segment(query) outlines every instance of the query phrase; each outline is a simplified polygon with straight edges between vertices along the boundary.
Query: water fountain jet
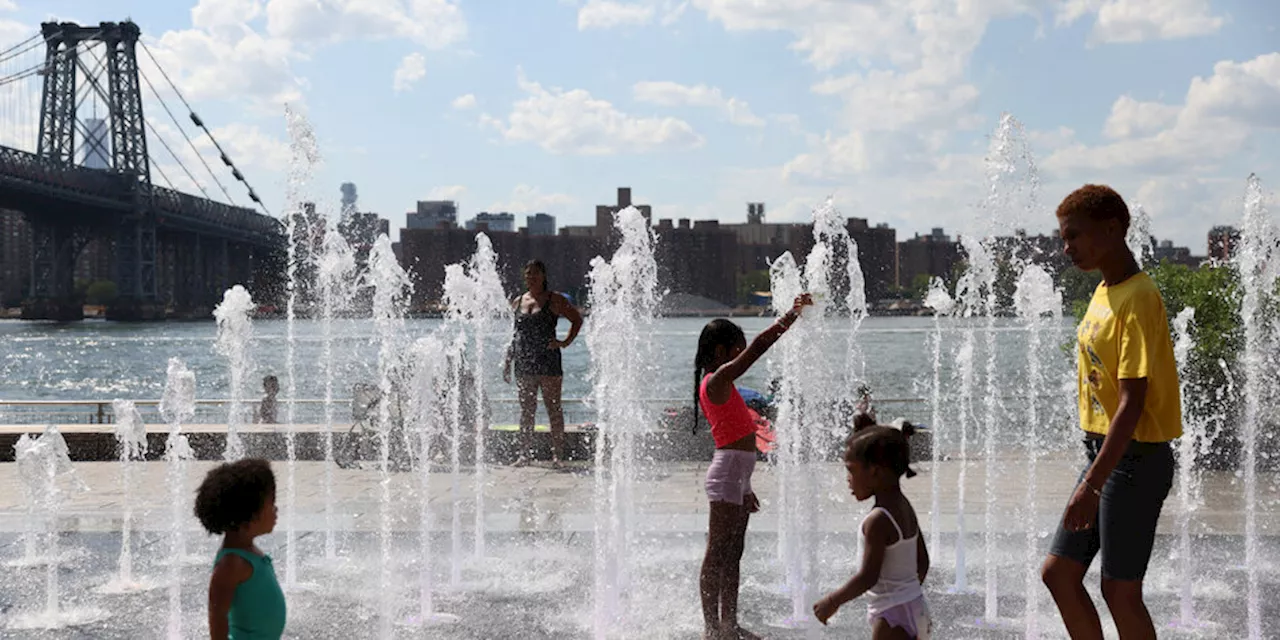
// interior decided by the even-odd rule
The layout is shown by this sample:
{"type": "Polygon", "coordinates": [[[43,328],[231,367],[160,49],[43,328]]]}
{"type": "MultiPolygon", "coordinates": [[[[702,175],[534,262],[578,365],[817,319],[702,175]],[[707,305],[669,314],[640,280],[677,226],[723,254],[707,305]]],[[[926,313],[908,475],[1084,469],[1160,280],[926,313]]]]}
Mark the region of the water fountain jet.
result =
{"type": "Polygon", "coordinates": [[[123,498],[122,505],[121,544],[118,564],[119,572],[115,578],[97,590],[101,593],[119,594],[147,590],[155,586],[150,581],[135,579],[133,568],[133,545],[135,496],[134,496],[138,463],[144,460],[147,448],[146,429],[142,417],[133,402],[116,399],[112,404],[112,413],[115,419],[115,433],[119,451],[119,463],[123,498]]]}
{"type": "Polygon", "coordinates": [[[227,358],[229,373],[229,405],[224,459],[232,461],[245,457],[245,450],[239,431],[244,419],[244,386],[250,370],[249,348],[253,335],[252,314],[256,308],[248,292],[240,285],[235,285],[224,293],[223,300],[214,310],[218,330],[216,348],[219,354],[227,358]]]}
{"type": "Polygon", "coordinates": [[[58,485],[65,479],[78,491],[89,491],[74,472],[65,440],[55,425],[48,425],[40,436],[34,438],[22,433],[14,447],[16,464],[28,494],[35,502],[34,511],[43,523],[45,564],[45,603],[42,611],[12,616],[6,623],[6,628],[16,630],[53,629],[91,624],[110,617],[106,611],[93,607],[66,608],[62,606],[59,573],[61,566],[59,544],[60,530],[57,521],[61,511],[64,490],[58,485]]]}
{"type": "Polygon", "coordinates": [[[182,432],[182,425],[190,421],[195,415],[195,376],[179,358],[170,358],[167,367],[166,381],[159,408],[162,417],[170,425],[165,447],[166,479],[170,493],[169,569],[167,638],[177,640],[183,637],[183,616],[181,602],[181,569],[186,558],[185,516],[187,507],[190,503],[186,492],[187,480],[187,464],[194,456],[186,436],[182,432]]]}
{"type": "Polygon", "coordinates": [[[1245,550],[1247,633],[1249,640],[1262,640],[1261,591],[1258,573],[1259,560],[1257,512],[1259,436],[1265,425],[1274,424],[1279,417],[1275,404],[1264,404],[1265,397],[1275,397],[1280,371],[1273,356],[1279,349],[1280,321],[1274,308],[1277,282],[1280,277],[1280,235],[1268,213],[1260,179],[1251,174],[1246,187],[1244,219],[1241,230],[1238,263],[1242,290],[1241,317],[1245,330],[1245,348],[1242,360],[1245,374],[1244,391],[1245,405],[1242,426],[1242,469],[1244,477],[1245,526],[1245,550]]]}
{"type": "Polygon", "coordinates": [[[398,357],[408,296],[412,289],[412,283],[396,259],[388,236],[382,235],[376,239],[369,258],[369,280],[373,287],[373,318],[378,338],[378,367],[379,393],[376,428],[379,455],[378,466],[380,477],[379,481],[380,615],[379,633],[382,639],[390,638],[392,634],[394,592],[392,583],[391,480],[389,463],[392,428],[391,404],[395,390],[393,380],[400,361],[398,357]]]}
{"type": "Polygon", "coordinates": [[[643,403],[648,373],[655,368],[655,352],[650,339],[658,301],[658,272],[654,252],[655,238],[646,218],[631,206],[617,213],[613,226],[621,240],[611,259],[593,258],[588,278],[592,314],[586,330],[587,347],[591,357],[592,400],[597,412],[595,451],[595,573],[594,636],[603,639],[624,622],[623,598],[630,579],[629,559],[635,530],[634,489],[636,466],[636,445],[641,434],[650,428],[651,416],[643,403]]]}

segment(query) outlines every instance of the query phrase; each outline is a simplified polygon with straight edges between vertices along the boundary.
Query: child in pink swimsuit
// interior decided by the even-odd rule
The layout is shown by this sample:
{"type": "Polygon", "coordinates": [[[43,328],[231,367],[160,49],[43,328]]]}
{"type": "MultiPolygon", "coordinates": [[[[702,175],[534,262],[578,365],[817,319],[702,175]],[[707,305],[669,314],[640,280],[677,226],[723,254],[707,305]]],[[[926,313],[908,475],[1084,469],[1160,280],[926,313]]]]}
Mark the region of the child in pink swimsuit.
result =
{"type": "Polygon", "coordinates": [[[844,455],[849,487],[859,501],[875,496],[875,506],[861,526],[864,553],[861,568],[847,583],[814,605],[815,616],[824,624],[844,604],[864,594],[868,595],[868,619],[872,626],[874,640],[929,640],[931,632],[931,621],[922,588],[929,566],[928,554],[914,509],[900,489],[900,477],[916,475],[909,468],[909,446],[904,431],[884,426],[871,426],[857,431],[850,439],[844,455]]]}
{"type": "Polygon", "coordinates": [[[803,307],[813,303],[807,294],[797,297],[792,309],[761,333],[748,346],[742,329],[727,319],[713,320],[705,326],[700,336],[695,362],[695,404],[707,418],[717,448],[706,475],[706,490],[710,506],[708,544],[700,575],[700,588],[705,627],[703,638],[707,640],[750,640],[758,637],[739,626],[737,616],[740,560],[744,550],[745,534],[750,514],[758,510],[759,504],[750,483],[757,452],[755,419],[734,384],[787,330],[798,318],[803,307]]]}

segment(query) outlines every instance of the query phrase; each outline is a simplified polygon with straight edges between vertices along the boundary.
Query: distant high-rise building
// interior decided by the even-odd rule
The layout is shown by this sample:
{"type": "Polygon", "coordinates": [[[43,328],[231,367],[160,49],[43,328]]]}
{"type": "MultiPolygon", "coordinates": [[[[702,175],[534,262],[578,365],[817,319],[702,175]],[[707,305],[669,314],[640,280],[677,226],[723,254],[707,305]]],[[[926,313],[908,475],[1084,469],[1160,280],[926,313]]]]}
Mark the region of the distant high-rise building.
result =
{"type": "Polygon", "coordinates": [[[556,217],[545,213],[538,213],[526,216],[526,227],[529,235],[540,236],[554,236],[556,233],[556,217]]]}
{"type": "Polygon", "coordinates": [[[765,208],[764,203],[757,202],[755,203],[748,203],[747,224],[758,225],[765,223],[765,208]]]}
{"type": "Polygon", "coordinates": [[[493,232],[514,232],[516,228],[515,218],[514,214],[503,212],[498,213],[480,212],[471,219],[467,221],[465,226],[468,231],[475,231],[483,229],[493,232]]]}
{"type": "Polygon", "coordinates": [[[1208,233],[1208,254],[1211,259],[1225,261],[1233,258],[1240,239],[1239,229],[1231,226],[1221,225],[1212,228],[1208,233]]]}
{"type": "Polygon", "coordinates": [[[345,212],[349,210],[353,211],[356,209],[358,197],[356,184],[349,182],[341,183],[340,190],[342,195],[341,202],[341,211],[345,212]]]}
{"type": "Polygon", "coordinates": [[[418,201],[416,211],[406,213],[406,229],[440,229],[457,227],[457,202],[450,200],[439,200],[437,201],[418,201]]]}
{"type": "Polygon", "coordinates": [[[91,118],[85,120],[86,134],[83,146],[84,151],[83,166],[88,168],[103,170],[110,168],[110,145],[108,128],[105,119],[91,118]]]}

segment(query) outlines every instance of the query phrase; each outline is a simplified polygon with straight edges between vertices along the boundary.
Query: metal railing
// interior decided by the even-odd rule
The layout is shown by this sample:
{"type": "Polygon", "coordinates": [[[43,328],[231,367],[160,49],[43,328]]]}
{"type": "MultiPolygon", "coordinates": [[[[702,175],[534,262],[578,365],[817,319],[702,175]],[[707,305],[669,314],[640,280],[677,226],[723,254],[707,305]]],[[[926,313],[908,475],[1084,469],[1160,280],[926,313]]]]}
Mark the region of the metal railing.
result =
{"type": "MultiPolygon", "coordinates": [[[[114,422],[113,400],[0,400],[0,424],[110,424],[114,422]]],[[[190,424],[218,424],[227,422],[230,399],[204,399],[195,401],[196,412],[190,424]]],[[[294,399],[295,423],[322,424],[326,400],[313,398],[294,399]]],[[[562,402],[567,423],[592,422],[596,413],[589,398],[564,398],[562,402]]],[[[494,423],[514,423],[518,421],[518,399],[509,397],[489,398],[494,423]]],[[[352,397],[333,398],[331,411],[335,424],[350,423],[357,419],[352,397]]],[[[642,401],[649,410],[679,410],[691,405],[690,398],[650,398],[642,401]]],[[[147,424],[165,423],[159,412],[159,400],[132,400],[147,424]]],[[[877,398],[874,402],[877,407],[927,405],[927,398],[898,398],[877,398]]],[[[256,398],[241,401],[244,422],[250,423],[260,401],[256,398]]],[[[283,420],[290,400],[277,397],[277,418],[283,420]]],[[[545,422],[545,406],[538,402],[538,422],[545,422]]]]}
{"type": "Polygon", "coordinates": [[[122,198],[127,191],[126,178],[120,174],[60,163],[26,151],[0,146],[0,176],[23,181],[45,187],[52,187],[98,198],[121,207],[125,205],[122,198]]]}
{"type": "Polygon", "coordinates": [[[152,186],[152,201],[158,213],[171,217],[180,218],[190,223],[209,226],[238,239],[273,246],[283,243],[284,230],[280,222],[276,219],[247,208],[234,206],[162,187],[152,186]]]}

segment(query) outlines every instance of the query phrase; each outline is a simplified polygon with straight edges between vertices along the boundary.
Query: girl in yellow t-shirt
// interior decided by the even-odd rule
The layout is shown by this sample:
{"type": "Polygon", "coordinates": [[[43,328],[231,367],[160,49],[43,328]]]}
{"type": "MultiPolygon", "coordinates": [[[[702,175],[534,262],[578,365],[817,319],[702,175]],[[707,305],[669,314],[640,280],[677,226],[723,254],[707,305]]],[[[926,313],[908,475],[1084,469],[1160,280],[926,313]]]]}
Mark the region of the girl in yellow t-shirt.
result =
{"type": "Polygon", "coordinates": [[[1142,585],[1152,551],[1158,518],[1172,483],[1174,461],[1169,441],[1181,435],[1181,403],[1177,370],[1163,301],[1152,279],[1143,272],[1125,241],[1131,215],[1122,197],[1108,186],[1086,185],[1067,196],[1056,211],[1065,253],[1081,271],[1100,271],[1103,277],[1078,328],[1078,404],[1087,462],[1069,502],[1042,571],[1044,582],[1051,592],[1072,638],[1103,638],[1099,615],[1082,582],[1095,555],[1102,555],[1102,590],[1121,638],[1156,638],[1153,622],[1143,602],[1142,585]]]}

